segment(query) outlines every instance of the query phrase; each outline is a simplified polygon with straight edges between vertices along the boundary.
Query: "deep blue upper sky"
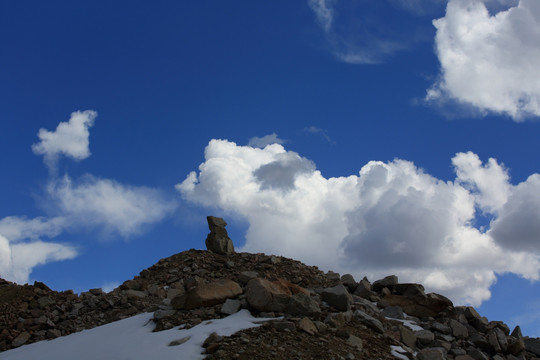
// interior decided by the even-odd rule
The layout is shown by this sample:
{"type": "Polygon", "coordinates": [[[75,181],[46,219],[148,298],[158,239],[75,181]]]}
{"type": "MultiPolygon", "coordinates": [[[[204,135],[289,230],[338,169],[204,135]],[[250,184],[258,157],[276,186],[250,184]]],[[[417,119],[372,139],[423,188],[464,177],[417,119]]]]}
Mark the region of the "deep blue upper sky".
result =
{"type": "MultiPolygon", "coordinates": [[[[453,69],[442,57],[451,46],[444,42],[442,29],[431,24],[434,19],[460,20],[459,6],[468,2],[482,5],[481,0],[451,0],[446,12],[446,1],[416,1],[416,9],[406,9],[402,0],[354,3],[319,1],[226,2],[218,1],[181,2],[105,1],[24,1],[0,2],[0,218],[47,219],[65,215],[47,188],[67,174],[74,184],[84,183],[85,173],[99,179],[111,179],[125,187],[149,187],[175,204],[175,208],[126,236],[82,211],[73,224],[66,225],[54,236],[37,232],[30,237],[17,240],[26,244],[38,240],[66,244],[76,249],[77,256],[72,259],[33,266],[29,279],[43,281],[54,288],[82,290],[119,283],[166,256],[191,248],[202,248],[207,231],[204,217],[211,213],[228,216],[229,231],[238,247],[246,243],[246,231],[255,221],[216,199],[214,209],[183,198],[174,187],[205,162],[204,149],[212,139],[225,139],[240,146],[252,139],[275,133],[285,149],[313,161],[324,178],[355,175],[372,159],[387,163],[397,158],[413,162],[419,170],[445,182],[457,180],[452,160],[457,153],[473,151],[484,164],[492,157],[504,165],[513,187],[540,170],[538,159],[539,115],[531,110],[522,117],[511,115],[512,106],[497,111],[497,84],[511,74],[522,81],[526,99],[540,100],[540,91],[519,77],[539,83],[540,73],[504,71],[507,54],[529,59],[531,45],[524,43],[514,49],[505,48],[506,41],[494,42],[495,55],[486,54],[500,72],[470,76],[470,86],[484,86],[487,98],[464,100],[468,79],[446,80],[445,94],[437,101],[425,101],[427,91],[453,69]],[[80,161],[61,155],[55,172],[50,172],[42,157],[31,150],[41,128],[54,132],[60,122],[68,122],[72,111],[96,110],[95,124],[89,128],[89,157],[80,161]],[[319,16],[323,6],[332,14],[327,29],[319,16]],[[357,61],[359,55],[370,57],[371,61],[357,61]]],[[[511,286],[534,286],[518,307],[538,302],[540,288],[508,274],[492,291],[519,291],[511,286]]],[[[520,314],[504,314],[496,297],[483,305],[488,317],[513,322],[520,314]]],[[[474,226],[486,226],[503,210],[485,211],[479,202],[474,226]]],[[[516,10],[517,0],[498,7],[487,1],[490,12],[516,10]]],[[[540,14],[530,1],[522,0],[519,5],[538,20],[540,14]]],[[[538,259],[540,238],[538,232],[529,252],[538,259]]],[[[495,272],[525,273],[501,265],[495,272]]],[[[471,64],[483,54],[471,54],[471,64]]],[[[526,328],[540,336],[539,327],[526,328]]]]}

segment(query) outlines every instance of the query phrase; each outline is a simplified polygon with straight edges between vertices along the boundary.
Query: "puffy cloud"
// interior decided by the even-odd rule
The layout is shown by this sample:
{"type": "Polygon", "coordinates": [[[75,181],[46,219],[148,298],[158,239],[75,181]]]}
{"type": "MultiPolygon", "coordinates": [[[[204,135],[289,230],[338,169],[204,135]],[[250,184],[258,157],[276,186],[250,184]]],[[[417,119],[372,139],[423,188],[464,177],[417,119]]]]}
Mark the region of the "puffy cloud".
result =
{"type": "Polygon", "coordinates": [[[252,147],[263,148],[271,144],[282,144],[286,141],[279,139],[276,133],[271,133],[273,134],[266,135],[262,137],[254,137],[249,140],[248,145],[252,147]]]}
{"type": "MultiPolygon", "coordinates": [[[[485,2],[478,0],[449,0],[445,16],[433,22],[436,29],[436,50],[441,66],[440,78],[428,91],[426,98],[428,101],[443,102],[450,100],[475,108],[484,113],[490,112],[508,115],[518,122],[529,116],[540,116],[540,68],[537,64],[540,60],[540,3],[536,0],[522,0],[515,6],[491,15],[485,2]]],[[[516,1],[488,1],[487,5],[497,5],[512,4],[516,1]]]]}
{"type": "MultiPolygon", "coordinates": [[[[333,178],[324,178],[311,161],[276,144],[260,149],[235,144],[224,140],[211,140],[205,151],[205,162],[200,165],[199,172],[192,172],[176,187],[186,200],[206,206],[219,208],[227,213],[247,219],[249,225],[243,250],[287,255],[321,267],[376,279],[396,272],[403,281],[421,282],[431,290],[446,294],[458,302],[477,304],[490,297],[489,287],[496,281],[496,273],[513,272],[530,279],[538,279],[540,268],[540,251],[531,252],[528,246],[516,246],[510,250],[494,237],[473,227],[477,206],[490,211],[495,208],[500,209],[500,219],[504,219],[505,207],[512,203],[514,194],[538,194],[535,179],[512,189],[504,169],[492,159],[484,166],[473,153],[459,154],[453,159],[458,175],[456,181],[445,182],[423,172],[410,162],[399,159],[388,163],[372,161],[362,167],[358,175],[333,178]],[[495,188],[504,185],[511,189],[508,200],[502,205],[495,188]],[[496,176],[493,183],[486,181],[486,176],[496,176]]],[[[540,234],[540,230],[534,228],[533,214],[527,221],[531,233],[540,234]]],[[[523,195],[515,198],[515,206],[524,212],[523,195]]]]}
{"type": "Polygon", "coordinates": [[[529,177],[526,181],[519,184],[513,188],[510,196],[500,211],[500,216],[493,223],[491,227],[490,234],[499,244],[509,249],[524,249],[540,255],[540,175],[534,174],[529,177]]]}
{"type": "Polygon", "coordinates": [[[452,160],[454,166],[457,174],[457,180],[462,184],[475,193],[475,200],[482,209],[490,213],[496,213],[506,202],[510,192],[509,176],[503,166],[499,165],[495,159],[490,158],[484,167],[481,161],[477,155],[471,152],[457,154],[452,160]]]}
{"type": "Polygon", "coordinates": [[[72,226],[102,226],[106,232],[114,232],[126,237],[140,233],[144,227],[160,221],[176,207],[175,203],[165,198],[163,194],[157,190],[148,187],[123,185],[113,180],[97,178],[91,175],[87,175],[75,183],[66,175],[63,179],[51,183],[48,190],[51,197],[57,207],[57,211],[65,217],[72,226]]]}
{"type": "Polygon", "coordinates": [[[60,154],[76,160],[82,160],[90,156],[89,145],[89,128],[93,125],[97,112],[90,110],[73,112],[68,122],[60,122],[54,132],[43,129],[39,130],[38,135],[40,142],[32,145],[32,149],[35,154],[44,156],[44,161],[51,171],[55,170],[60,154]]]}

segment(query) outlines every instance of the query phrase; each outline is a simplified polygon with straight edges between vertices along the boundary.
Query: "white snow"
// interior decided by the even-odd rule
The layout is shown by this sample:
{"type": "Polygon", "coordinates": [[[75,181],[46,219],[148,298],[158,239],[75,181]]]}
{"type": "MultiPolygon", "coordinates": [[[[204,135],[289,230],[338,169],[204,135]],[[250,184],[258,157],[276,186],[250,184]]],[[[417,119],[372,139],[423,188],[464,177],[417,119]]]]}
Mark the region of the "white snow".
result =
{"type": "Polygon", "coordinates": [[[243,310],[225,318],[206,321],[190,329],[183,329],[179,327],[159,332],[152,332],[154,325],[152,321],[153,313],[145,313],[105,325],[48,341],[44,341],[27,345],[1,353],[1,360],[25,360],[44,359],[67,360],[94,360],[98,359],[117,360],[141,360],[158,359],[163,360],[204,359],[202,344],[213,331],[222,336],[227,336],[244,329],[260,326],[262,322],[275,319],[253,317],[248,310],[243,310]],[[178,340],[189,337],[185,343],[175,346],[167,346],[172,341],[178,340]]]}
{"type": "Polygon", "coordinates": [[[403,354],[407,352],[400,346],[397,346],[391,345],[391,355],[392,355],[397,358],[405,360],[409,360],[409,358],[403,354]]]}

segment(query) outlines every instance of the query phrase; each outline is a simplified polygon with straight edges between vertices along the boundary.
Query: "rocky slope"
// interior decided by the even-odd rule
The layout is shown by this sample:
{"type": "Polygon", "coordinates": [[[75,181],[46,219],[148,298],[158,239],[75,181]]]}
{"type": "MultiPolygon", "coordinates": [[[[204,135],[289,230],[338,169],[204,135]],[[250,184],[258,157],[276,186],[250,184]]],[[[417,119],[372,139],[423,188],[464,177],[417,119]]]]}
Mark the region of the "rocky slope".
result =
{"type": "Polygon", "coordinates": [[[211,336],[204,345],[209,359],[459,359],[540,359],[540,340],[523,337],[518,327],[511,332],[506,324],[481,317],[472,307],[455,306],[441,294],[426,294],[421,284],[400,284],[396,275],[371,283],[365,278],[357,282],[351,275],[322,272],[292,259],[262,254],[236,253],[223,230],[226,224],[209,218],[211,233],[205,244],[214,251],[189,250],[161,260],[108,294],[96,289],[77,295],[70,291],[56,292],[41,283],[21,286],[0,279],[0,351],[39,341],[58,337],[144,312],[153,312],[157,331],[183,324],[188,328],[208,319],[227,316],[241,309],[249,309],[253,314],[277,319],[260,327],[242,331],[226,338],[211,336]]]}

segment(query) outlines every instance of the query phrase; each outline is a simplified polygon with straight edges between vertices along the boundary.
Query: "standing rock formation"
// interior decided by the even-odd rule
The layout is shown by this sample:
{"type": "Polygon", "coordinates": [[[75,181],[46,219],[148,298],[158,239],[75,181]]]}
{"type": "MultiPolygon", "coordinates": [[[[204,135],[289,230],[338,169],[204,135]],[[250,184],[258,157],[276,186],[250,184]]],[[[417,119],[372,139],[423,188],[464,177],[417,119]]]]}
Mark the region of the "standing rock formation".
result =
{"type": "Polygon", "coordinates": [[[207,216],[208,226],[209,224],[210,233],[207,237],[205,243],[208,250],[214,253],[219,254],[226,255],[234,253],[234,248],[232,240],[228,236],[228,234],[225,228],[227,224],[224,219],[217,217],[211,216],[207,216]]]}

